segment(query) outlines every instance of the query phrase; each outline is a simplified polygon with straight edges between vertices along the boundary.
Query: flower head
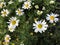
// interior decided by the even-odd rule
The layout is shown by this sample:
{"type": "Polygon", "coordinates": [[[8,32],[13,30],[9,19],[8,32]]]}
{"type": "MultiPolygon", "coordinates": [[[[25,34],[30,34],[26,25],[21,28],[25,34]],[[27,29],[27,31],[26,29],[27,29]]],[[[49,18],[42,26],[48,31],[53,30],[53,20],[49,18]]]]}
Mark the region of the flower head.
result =
{"type": "Polygon", "coordinates": [[[33,29],[35,29],[36,34],[38,32],[43,33],[41,32],[45,32],[45,30],[46,30],[48,26],[45,21],[44,19],[43,21],[41,20],[39,21],[35,21],[35,23],[33,23],[33,27],[34,25],[33,29]]]}
{"type": "Polygon", "coordinates": [[[3,11],[1,11],[2,16],[1,14],[2,17],[8,16],[9,12],[7,9],[3,9],[3,11]]]}
{"type": "Polygon", "coordinates": [[[4,2],[0,2],[0,8],[2,8],[6,6],[6,3],[4,2]]]}
{"type": "Polygon", "coordinates": [[[25,1],[22,7],[22,8],[27,9],[31,8],[31,2],[27,1],[26,2],[25,1]]]}
{"type": "Polygon", "coordinates": [[[19,20],[18,21],[16,17],[12,17],[12,19],[11,17],[9,21],[11,21],[7,23],[11,24],[9,25],[14,27],[18,26],[19,20]]]}
{"type": "Polygon", "coordinates": [[[5,42],[9,42],[11,40],[10,35],[6,34],[8,35],[5,35],[5,42]]]}
{"type": "Polygon", "coordinates": [[[23,10],[19,8],[16,10],[16,14],[20,16],[24,14],[23,10]]]}
{"type": "Polygon", "coordinates": [[[11,32],[15,31],[15,28],[17,28],[9,25],[8,26],[8,30],[11,32]]]}
{"type": "Polygon", "coordinates": [[[59,19],[56,17],[60,15],[51,13],[50,16],[48,13],[46,19],[49,20],[50,23],[57,22],[59,19]]]}

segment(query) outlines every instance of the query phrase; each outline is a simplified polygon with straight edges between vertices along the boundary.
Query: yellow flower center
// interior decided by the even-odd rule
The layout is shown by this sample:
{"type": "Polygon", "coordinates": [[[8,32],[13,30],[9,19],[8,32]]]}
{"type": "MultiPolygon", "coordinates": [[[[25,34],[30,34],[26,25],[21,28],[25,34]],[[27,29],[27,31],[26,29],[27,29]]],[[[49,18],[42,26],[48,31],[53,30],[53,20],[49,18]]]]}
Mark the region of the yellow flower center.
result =
{"type": "Polygon", "coordinates": [[[15,25],[16,23],[16,21],[14,19],[11,23],[13,24],[11,25],[15,25]]]}
{"type": "Polygon", "coordinates": [[[6,37],[6,40],[9,40],[9,37],[6,37]]]}
{"type": "Polygon", "coordinates": [[[25,3],[25,7],[28,7],[30,5],[26,4],[25,3]]]}
{"type": "Polygon", "coordinates": [[[19,9],[18,12],[18,14],[21,14],[22,13],[19,9]]]}
{"type": "Polygon", "coordinates": [[[42,28],[42,24],[38,24],[38,28],[42,29],[40,28],[42,28]]]}
{"type": "Polygon", "coordinates": [[[50,16],[50,20],[54,20],[54,16],[50,16]]]}
{"type": "Polygon", "coordinates": [[[2,13],[5,15],[8,13],[4,12],[2,13]]]}

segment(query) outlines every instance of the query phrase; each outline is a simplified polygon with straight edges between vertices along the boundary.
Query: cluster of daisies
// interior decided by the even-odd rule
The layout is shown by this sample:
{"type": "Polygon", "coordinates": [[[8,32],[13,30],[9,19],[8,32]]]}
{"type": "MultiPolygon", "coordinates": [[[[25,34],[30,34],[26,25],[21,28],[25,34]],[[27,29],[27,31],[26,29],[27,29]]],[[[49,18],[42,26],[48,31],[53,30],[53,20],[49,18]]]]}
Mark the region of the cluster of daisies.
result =
{"type": "MultiPolygon", "coordinates": [[[[11,17],[9,21],[10,22],[6,22],[10,25],[8,25],[8,30],[11,32],[15,31],[16,28],[19,24],[20,20],[18,19],[16,18],[18,17],[11,17]]],[[[16,12],[16,15],[21,16],[24,14],[23,9],[29,9],[31,6],[31,2],[29,1],[25,1],[22,7],[22,9],[18,8],[15,12],[16,12]]],[[[8,17],[8,16],[10,13],[11,12],[7,9],[4,9],[0,12],[2,17],[8,17]]],[[[8,45],[8,44],[11,39],[10,35],[6,34],[5,37],[4,41],[5,39],[5,44],[3,45],[8,45]]],[[[5,2],[1,2],[0,4],[0,8],[6,7],[6,3],[5,2]]],[[[7,3],[10,4],[14,3],[12,0],[7,3]]]]}
{"type": "MultiPolygon", "coordinates": [[[[58,21],[59,20],[58,17],[60,15],[53,13],[49,14],[46,14],[46,20],[39,20],[38,22],[36,18],[35,21],[35,23],[33,23],[33,29],[36,29],[33,31],[37,33],[38,32],[42,33],[43,31],[44,33],[46,29],[47,31],[48,25],[46,21],[47,20],[48,21],[50,22],[48,23],[54,23],[58,21]]],[[[37,15],[42,15],[43,11],[37,10],[37,15]]],[[[54,4],[56,2],[52,0],[48,3],[50,4],[54,4]]],[[[39,9],[39,6],[37,5],[34,6],[36,7],[34,8],[39,9]]],[[[46,10],[44,6],[43,6],[42,10],[46,10]]],[[[33,4],[34,4],[34,3],[33,2],[33,4]]]]}
{"type": "MultiPolygon", "coordinates": [[[[9,24],[8,27],[9,31],[12,32],[15,30],[16,26],[18,26],[19,20],[15,17],[11,17],[9,21],[10,22],[6,22],[9,24]]],[[[15,12],[16,12],[16,15],[20,16],[24,14],[23,10],[24,9],[29,9],[31,6],[31,2],[28,1],[24,2],[24,3],[22,7],[23,9],[22,9],[18,8],[15,12]]],[[[10,11],[7,9],[3,9],[1,12],[1,16],[3,17],[7,17],[9,15],[10,11]]],[[[9,5],[11,3],[10,1],[9,5]]],[[[2,6],[1,5],[1,7],[2,7],[2,6]]]]}
{"type": "MultiPolygon", "coordinates": [[[[33,30],[34,28],[36,33],[39,32],[41,33],[46,31],[44,30],[47,30],[48,26],[47,22],[45,20],[41,20],[39,21],[35,21],[35,23],[33,23],[33,27],[34,25],[33,30]]],[[[60,19],[56,18],[60,15],[52,13],[51,14],[47,14],[46,19],[47,20],[51,23],[54,23],[58,21],[60,19]]]]}
{"type": "MultiPolygon", "coordinates": [[[[33,22],[33,29],[36,29],[33,31],[37,33],[38,32],[42,33],[43,31],[44,33],[46,29],[47,31],[48,26],[47,22],[44,20],[36,21],[36,19],[34,24],[33,22]]],[[[9,21],[10,22],[6,22],[10,25],[8,25],[8,29],[10,32],[14,32],[16,28],[19,24],[20,20],[18,19],[16,18],[18,17],[11,17],[9,21]]],[[[28,0],[29,1],[23,0],[24,1],[24,4],[22,5],[22,9],[19,8],[15,11],[16,13],[16,15],[20,16],[24,15],[24,10],[23,9],[31,9],[31,2],[32,1],[28,0]]],[[[47,14],[46,19],[47,20],[51,23],[57,22],[59,19],[56,17],[60,15],[52,13],[51,14],[47,14]]],[[[1,12],[1,16],[3,17],[7,17],[10,13],[11,12],[7,9],[3,9],[1,12]]],[[[11,39],[10,35],[6,34],[8,35],[5,35],[5,39],[4,39],[7,44],[11,39]]],[[[6,7],[6,3],[4,2],[0,2],[0,8],[6,7]]],[[[43,13],[43,11],[39,11],[38,9],[37,14],[39,15],[43,13]]],[[[7,3],[10,4],[14,3],[12,0],[7,3]]],[[[37,4],[35,7],[38,8],[39,8],[37,4]]],[[[45,7],[43,7],[43,10],[45,10],[45,7]]],[[[22,1],[22,0],[19,0],[19,2],[22,1]]],[[[49,2],[52,3],[54,2],[49,2]]]]}

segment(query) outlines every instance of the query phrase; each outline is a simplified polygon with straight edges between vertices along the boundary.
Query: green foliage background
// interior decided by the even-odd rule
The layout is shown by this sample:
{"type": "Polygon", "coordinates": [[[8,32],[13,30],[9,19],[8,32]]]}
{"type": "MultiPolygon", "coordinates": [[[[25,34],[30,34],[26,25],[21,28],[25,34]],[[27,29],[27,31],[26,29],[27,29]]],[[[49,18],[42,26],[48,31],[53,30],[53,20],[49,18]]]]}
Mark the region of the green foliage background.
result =
{"type": "MultiPolygon", "coordinates": [[[[4,9],[6,9],[10,10],[10,13],[8,17],[4,17],[4,18],[1,16],[0,17],[0,45],[4,45],[2,44],[4,41],[4,37],[7,33],[8,34],[10,35],[12,39],[11,38],[10,45],[16,44],[14,45],[20,45],[21,41],[22,42],[26,45],[60,45],[60,20],[58,22],[54,24],[57,24],[55,25],[51,24],[48,22],[47,22],[49,26],[47,30],[41,34],[42,33],[35,33],[33,29],[34,18],[38,18],[38,20],[45,19],[46,19],[46,14],[52,13],[50,12],[56,13],[60,15],[60,6],[60,2],[59,2],[55,0],[55,4],[49,4],[49,1],[51,0],[32,0],[32,4],[33,2],[36,4],[32,5],[32,8],[27,10],[24,10],[25,14],[24,15],[19,17],[19,16],[16,15],[15,11],[17,8],[21,8],[23,3],[25,2],[18,2],[18,0],[12,0],[15,2],[13,4],[9,5],[8,6],[8,1],[10,0],[4,0],[7,4],[6,8],[5,6],[4,9]],[[10,31],[9,33],[8,28],[8,24],[7,23],[12,16],[16,16],[20,21],[19,25],[12,34],[10,31]],[[36,12],[37,10],[41,10],[43,11],[43,14],[41,15],[37,15],[36,12]],[[39,5],[39,9],[35,9],[34,7],[35,5],[39,5]],[[42,9],[43,5],[46,9],[47,10],[43,10],[42,9]]],[[[3,8],[1,9],[0,10],[1,11],[3,8]]],[[[60,17],[60,16],[58,18],[60,19],[60,17]]],[[[1,15],[1,12],[0,14],[1,15]]]]}

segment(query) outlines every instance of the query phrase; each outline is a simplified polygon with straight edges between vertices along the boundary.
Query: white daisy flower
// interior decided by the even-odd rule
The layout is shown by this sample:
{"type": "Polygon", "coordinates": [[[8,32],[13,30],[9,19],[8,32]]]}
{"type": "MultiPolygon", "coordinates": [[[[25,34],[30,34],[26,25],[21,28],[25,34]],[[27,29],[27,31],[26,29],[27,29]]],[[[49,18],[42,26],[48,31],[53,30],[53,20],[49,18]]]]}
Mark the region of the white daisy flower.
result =
{"type": "Polygon", "coordinates": [[[11,40],[10,35],[6,34],[8,35],[5,35],[5,40],[4,38],[5,42],[9,42],[11,40]]]}
{"type": "Polygon", "coordinates": [[[33,23],[33,27],[34,25],[33,29],[36,29],[33,31],[37,33],[38,32],[43,33],[41,32],[45,32],[45,29],[46,31],[48,26],[45,21],[46,20],[41,21],[43,20],[39,21],[35,21],[35,23],[33,23]]]}
{"type": "Polygon", "coordinates": [[[15,3],[11,0],[7,3],[10,4],[15,3]]]}
{"type": "Polygon", "coordinates": [[[11,17],[9,21],[11,21],[7,23],[11,24],[9,25],[14,27],[18,26],[19,20],[18,21],[16,17],[12,17],[12,19],[11,17]]]}
{"type": "Polygon", "coordinates": [[[50,23],[57,22],[59,19],[56,17],[60,15],[51,13],[50,16],[48,13],[46,19],[49,20],[50,23]]]}
{"type": "Polygon", "coordinates": [[[3,9],[3,11],[1,11],[2,16],[1,14],[2,17],[8,16],[9,12],[7,9],[3,9]]]}
{"type": "Polygon", "coordinates": [[[25,1],[22,7],[22,8],[27,9],[31,8],[31,2],[27,1],[26,2],[25,1]]]}
{"type": "Polygon", "coordinates": [[[16,14],[20,16],[24,14],[23,10],[19,8],[16,10],[16,14]]]}
{"type": "Polygon", "coordinates": [[[6,3],[4,2],[0,2],[0,8],[2,8],[6,6],[6,3]]]}
{"type": "Polygon", "coordinates": [[[16,31],[15,30],[15,28],[17,28],[9,25],[8,24],[8,28],[10,32],[16,31]]]}

